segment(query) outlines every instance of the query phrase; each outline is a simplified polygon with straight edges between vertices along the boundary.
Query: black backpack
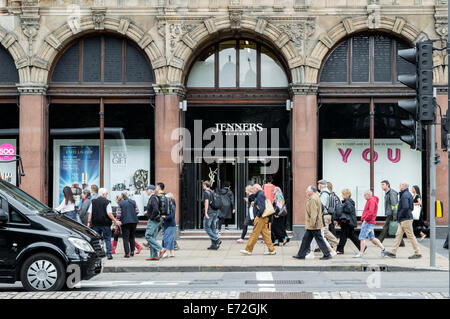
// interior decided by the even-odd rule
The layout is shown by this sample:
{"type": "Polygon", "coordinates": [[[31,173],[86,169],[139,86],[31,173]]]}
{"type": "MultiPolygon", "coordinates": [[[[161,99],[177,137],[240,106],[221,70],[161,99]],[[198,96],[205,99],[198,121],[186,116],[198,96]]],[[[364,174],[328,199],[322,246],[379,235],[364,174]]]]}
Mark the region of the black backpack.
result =
{"type": "Polygon", "coordinates": [[[329,194],[329,204],[327,208],[327,213],[333,215],[333,216],[335,215],[337,206],[341,204],[341,202],[338,196],[333,192],[332,193],[325,191],[325,192],[329,194]]]}
{"type": "Polygon", "coordinates": [[[222,203],[222,207],[220,208],[225,207],[231,207],[232,204],[231,203],[230,197],[228,195],[228,190],[227,193],[223,194],[220,195],[222,203]]]}
{"type": "Polygon", "coordinates": [[[223,206],[223,202],[221,197],[217,192],[213,192],[210,190],[211,197],[211,201],[210,203],[211,207],[215,210],[220,210],[223,206]]]}
{"type": "Polygon", "coordinates": [[[159,209],[160,215],[169,215],[169,206],[170,204],[168,198],[164,195],[166,194],[162,194],[162,195],[158,197],[159,201],[159,209]]]}

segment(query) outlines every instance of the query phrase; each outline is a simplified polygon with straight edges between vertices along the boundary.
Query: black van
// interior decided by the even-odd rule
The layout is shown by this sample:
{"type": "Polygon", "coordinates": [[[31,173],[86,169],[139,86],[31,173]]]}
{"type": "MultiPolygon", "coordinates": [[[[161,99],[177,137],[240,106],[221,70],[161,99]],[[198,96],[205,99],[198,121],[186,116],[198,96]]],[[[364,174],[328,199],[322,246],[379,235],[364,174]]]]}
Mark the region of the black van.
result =
{"type": "Polygon", "coordinates": [[[67,287],[71,288],[80,281],[89,279],[96,275],[101,273],[105,256],[106,257],[101,236],[89,228],[70,219],[48,207],[32,197],[17,187],[0,179],[0,283],[14,283],[20,280],[27,291],[55,291],[67,287]]]}

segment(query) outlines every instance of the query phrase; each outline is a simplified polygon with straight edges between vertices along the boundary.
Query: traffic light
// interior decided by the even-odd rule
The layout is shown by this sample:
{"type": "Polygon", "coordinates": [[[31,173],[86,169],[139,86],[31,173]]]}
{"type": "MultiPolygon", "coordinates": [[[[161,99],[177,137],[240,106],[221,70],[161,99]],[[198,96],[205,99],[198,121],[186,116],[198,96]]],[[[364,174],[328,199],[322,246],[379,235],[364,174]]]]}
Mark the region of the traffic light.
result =
{"type": "Polygon", "coordinates": [[[414,119],[410,119],[406,120],[401,120],[401,125],[410,130],[410,134],[406,135],[402,135],[400,138],[403,142],[407,143],[411,148],[419,151],[423,151],[424,150],[423,145],[424,147],[423,140],[424,135],[423,132],[423,127],[421,123],[422,122],[416,121],[414,119]]]}
{"type": "Polygon", "coordinates": [[[416,65],[416,72],[413,74],[398,75],[398,81],[417,91],[416,92],[416,99],[400,100],[398,103],[399,107],[414,115],[414,120],[422,122],[422,124],[430,124],[434,122],[435,118],[435,107],[433,99],[433,46],[432,41],[429,40],[417,43],[415,48],[400,50],[398,50],[398,55],[402,58],[416,65]]]}

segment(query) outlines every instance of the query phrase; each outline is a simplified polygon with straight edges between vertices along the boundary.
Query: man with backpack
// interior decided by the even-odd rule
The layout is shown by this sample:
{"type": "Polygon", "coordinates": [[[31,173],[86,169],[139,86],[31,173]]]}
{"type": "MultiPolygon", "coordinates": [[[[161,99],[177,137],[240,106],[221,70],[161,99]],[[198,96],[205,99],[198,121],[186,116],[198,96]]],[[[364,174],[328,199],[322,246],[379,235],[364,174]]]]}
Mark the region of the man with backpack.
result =
{"type": "Polygon", "coordinates": [[[222,225],[225,224],[225,230],[229,230],[228,225],[229,220],[233,219],[233,214],[235,214],[234,201],[234,195],[231,189],[231,183],[225,180],[223,189],[218,190],[219,195],[221,196],[222,202],[222,206],[219,212],[218,217],[218,234],[220,237],[221,233],[222,225]]]}
{"type": "Polygon", "coordinates": [[[220,246],[221,242],[216,233],[216,224],[219,211],[222,205],[221,199],[219,195],[215,193],[211,190],[211,183],[208,181],[203,181],[203,190],[204,220],[204,227],[206,232],[211,240],[211,246],[207,248],[210,250],[217,250],[220,246]]]}
{"type": "Polygon", "coordinates": [[[145,260],[158,260],[162,257],[166,250],[161,247],[157,240],[158,229],[161,221],[159,206],[159,201],[155,193],[156,187],[153,185],[149,185],[147,188],[147,193],[149,196],[148,204],[144,213],[148,216],[148,221],[147,228],[145,233],[145,237],[149,244],[150,248],[150,258],[145,260]]]}
{"type": "Polygon", "coordinates": [[[318,183],[318,187],[320,191],[320,198],[322,205],[324,224],[324,236],[335,248],[338,244],[338,240],[329,229],[329,226],[332,222],[332,217],[336,208],[336,204],[334,199],[330,191],[327,186],[327,180],[319,180],[318,183]]]}

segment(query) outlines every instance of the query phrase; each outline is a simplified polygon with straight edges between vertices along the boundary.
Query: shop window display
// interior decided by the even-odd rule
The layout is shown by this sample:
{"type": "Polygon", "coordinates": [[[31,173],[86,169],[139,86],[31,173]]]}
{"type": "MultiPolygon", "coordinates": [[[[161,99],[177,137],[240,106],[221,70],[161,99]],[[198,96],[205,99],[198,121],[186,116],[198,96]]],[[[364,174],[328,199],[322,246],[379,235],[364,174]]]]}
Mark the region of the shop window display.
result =
{"type": "Polygon", "coordinates": [[[9,162],[15,159],[14,155],[18,155],[19,127],[19,109],[17,105],[9,104],[0,105],[0,111],[2,114],[2,124],[0,128],[0,178],[9,182],[15,185],[17,184],[17,162],[9,162]]]}

